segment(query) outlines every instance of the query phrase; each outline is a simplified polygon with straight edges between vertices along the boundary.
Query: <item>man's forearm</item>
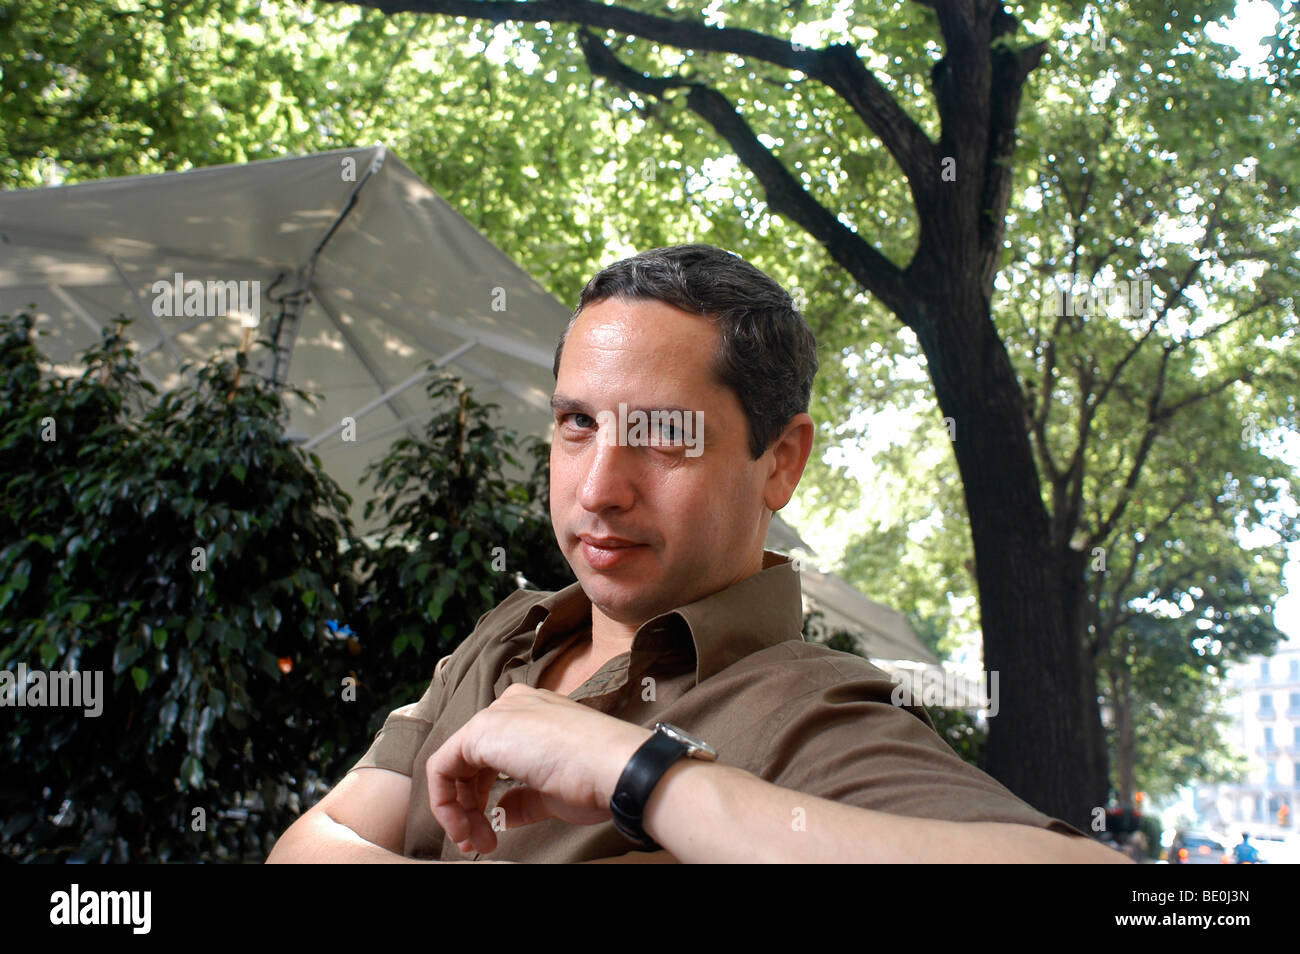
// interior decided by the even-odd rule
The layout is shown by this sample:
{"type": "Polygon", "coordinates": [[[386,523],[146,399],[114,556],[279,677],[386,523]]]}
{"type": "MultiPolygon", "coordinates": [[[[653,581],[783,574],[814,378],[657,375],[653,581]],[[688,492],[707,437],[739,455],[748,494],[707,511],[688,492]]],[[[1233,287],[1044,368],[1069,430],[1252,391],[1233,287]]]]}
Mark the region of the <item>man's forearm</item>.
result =
{"type": "MultiPolygon", "coordinates": [[[[476,862],[467,860],[452,862],[413,859],[366,841],[350,828],[320,812],[299,818],[276,843],[266,860],[268,864],[297,863],[452,864],[514,863],[485,857],[476,862]]],[[[625,855],[598,859],[587,863],[626,864],[675,863],[676,859],[666,851],[650,853],[629,852],[625,855]]]]}
{"type": "Polygon", "coordinates": [[[844,805],[775,786],[735,767],[683,758],[666,773],[647,804],[643,822],[646,832],[683,863],[773,862],[976,863],[1000,862],[1131,863],[1129,859],[1095,842],[1024,825],[996,823],[964,823],[906,817],[844,805]]]}
{"type": "Polygon", "coordinates": [[[266,863],[422,863],[374,844],[362,838],[350,828],[335,821],[320,811],[302,817],[287,829],[274,846],[266,863]]]}
{"type": "Polygon", "coordinates": [[[445,862],[410,858],[367,841],[347,826],[337,822],[321,811],[299,818],[277,841],[265,863],[314,863],[439,864],[445,862]]]}

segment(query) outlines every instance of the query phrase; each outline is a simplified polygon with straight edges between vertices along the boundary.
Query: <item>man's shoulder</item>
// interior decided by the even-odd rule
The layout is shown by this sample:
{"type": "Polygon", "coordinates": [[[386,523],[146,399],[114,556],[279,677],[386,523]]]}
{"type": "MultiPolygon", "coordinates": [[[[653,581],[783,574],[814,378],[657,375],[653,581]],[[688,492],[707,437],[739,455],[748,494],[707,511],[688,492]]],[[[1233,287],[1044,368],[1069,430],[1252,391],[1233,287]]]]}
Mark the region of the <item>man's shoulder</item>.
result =
{"type": "Polygon", "coordinates": [[[915,717],[933,731],[935,725],[923,706],[899,697],[899,680],[864,657],[803,640],[788,640],[751,653],[715,675],[712,688],[727,697],[736,698],[757,696],[763,698],[773,717],[779,719],[792,713],[820,709],[828,711],[857,707],[862,704],[879,704],[887,708],[876,712],[903,712],[915,717]]]}
{"type": "Polygon", "coordinates": [[[782,697],[812,693],[851,683],[872,695],[890,696],[896,681],[889,674],[863,657],[804,640],[787,640],[750,653],[716,674],[715,679],[779,686],[782,697]]]}
{"type": "Polygon", "coordinates": [[[795,674],[818,681],[869,678],[890,681],[890,675],[862,656],[830,648],[822,644],[799,639],[792,639],[771,645],[751,653],[731,665],[724,673],[757,671],[795,674]]]}

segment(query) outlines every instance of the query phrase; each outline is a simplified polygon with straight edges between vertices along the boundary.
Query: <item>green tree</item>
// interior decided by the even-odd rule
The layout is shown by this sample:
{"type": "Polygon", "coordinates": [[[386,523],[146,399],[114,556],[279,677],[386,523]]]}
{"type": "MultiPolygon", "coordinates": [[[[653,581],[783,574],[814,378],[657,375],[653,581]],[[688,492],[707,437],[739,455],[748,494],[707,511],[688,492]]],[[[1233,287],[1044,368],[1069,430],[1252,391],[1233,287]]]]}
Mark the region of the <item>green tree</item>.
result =
{"type": "Polygon", "coordinates": [[[285,827],[322,779],[332,776],[356,732],[341,698],[347,655],[323,623],[353,600],[346,497],[311,458],[280,437],[285,415],[279,394],[254,379],[240,378],[246,355],[215,359],[198,370],[198,383],[161,396],[142,378],[120,324],[105,331],[103,343],[85,354],[86,372],[78,379],[42,378],[29,315],[0,321],[0,363],[5,369],[0,441],[0,632],[0,667],[73,671],[102,680],[101,712],[87,715],[86,708],[12,709],[0,756],[5,853],[12,858],[100,862],[264,857],[272,837],[285,827]]]}
{"type": "MultiPolygon", "coordinates": [[[[1163,519],[1142,519],[1143,530],[1129,529],[1111,550],[1099,550],[1090,581],[1090,641],[1103,676],[1102,691],[1113,713],[1111,750],[1117,754],[1111,766],[1114,788],[1123,804],[1131,804],[1137,789],[1162,797],[1180,784],[1226,780],[1234,760],[1221,735],[1225,666],[1253,655],[1270,655],[1282,635],[1274,625],[1271,611],[1282,591],[1281,569],[1286,557],[1284,541],[1295,537],[1292,522],[1281,508],[1266,508],[1283,478],[1257,478],[1257,487],[1231,476],[1224,484],[1179,507],[1163,519]],[[1280,524],[1272,543],[1245,549],[1236,537],[1236,527],[1264,509],[1280,524]]],[[[1178,447],[1179,454],[1196,456],[1198,450],[1243,456],[1230,440],[1204,448],[1178,447]]],[[[1192,487],[1201,482],[1193,466],[1184,463],[1180,469],[1192,487]]],[[[1158,498],[1141,501],[1148,515],[1159,507],[1158,498]]],[[[1155,497],[1176,481],[1152,491],[1155,497]]]]}

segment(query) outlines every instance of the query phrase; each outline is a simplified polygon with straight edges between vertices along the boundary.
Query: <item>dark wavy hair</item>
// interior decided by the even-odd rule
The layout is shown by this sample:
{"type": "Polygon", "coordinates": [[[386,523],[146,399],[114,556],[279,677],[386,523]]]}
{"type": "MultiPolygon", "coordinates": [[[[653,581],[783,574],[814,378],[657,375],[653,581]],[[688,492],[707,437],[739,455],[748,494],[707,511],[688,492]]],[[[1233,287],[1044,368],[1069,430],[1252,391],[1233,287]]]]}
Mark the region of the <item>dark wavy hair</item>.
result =
{"type": "Polygon", "coordinates": [[[733,253],[705,244],[684,244],[645,251],[600,270],[582,289],[577,307],[557,345],[552,372],[557,380],[562,352],[570,330],[584,308],[607,299],[656,300],[711,320],[721,331],[711,368],[716,381],[734,391],[748,420],[750,452],[755,460],[762,455],[796,414],[808,411],[812,383],[819,366],[816,339],[788,292],[766,274],[733,253]]]}

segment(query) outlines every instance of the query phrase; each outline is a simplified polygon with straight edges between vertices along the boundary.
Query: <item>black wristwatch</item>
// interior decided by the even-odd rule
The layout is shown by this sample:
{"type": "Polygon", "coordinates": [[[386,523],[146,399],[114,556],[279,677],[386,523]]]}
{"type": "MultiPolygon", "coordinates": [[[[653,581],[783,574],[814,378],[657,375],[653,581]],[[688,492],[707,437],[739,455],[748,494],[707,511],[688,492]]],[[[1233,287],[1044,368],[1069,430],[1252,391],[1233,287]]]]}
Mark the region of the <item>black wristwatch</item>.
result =
{"type": "Polygon", "coordinates": [[[642,816],[651,794],[666,771],[679,759],[685,756],[707,761],[716,761],[717,753],[711,746],[670,723],[660,722],[654,725],[654,734],[641,745],[631,758],[620,776],[610,803],[614,826],[641,851],[657,851],[661,848],[642,828],[642,816]]]}

